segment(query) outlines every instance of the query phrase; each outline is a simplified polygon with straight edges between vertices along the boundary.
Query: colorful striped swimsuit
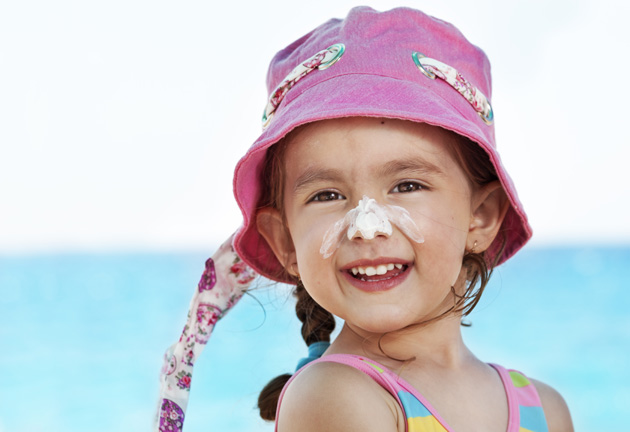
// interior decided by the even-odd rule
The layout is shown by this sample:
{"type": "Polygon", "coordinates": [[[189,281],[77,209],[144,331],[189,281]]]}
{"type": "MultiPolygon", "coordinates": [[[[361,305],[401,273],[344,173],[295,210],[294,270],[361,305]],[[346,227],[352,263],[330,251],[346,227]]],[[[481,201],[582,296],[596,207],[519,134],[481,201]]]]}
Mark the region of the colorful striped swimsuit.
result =
{"type": "MultiPolygon", "coordinates": [[[[402,409],[407,420],[406,432],[452,432],[446,423],[421,394],[405,381],[383,366],[371,360],[358,356],[342,354],[331,354],[309,363],[330,362],[345,364],[361,371],[369,376],[395,397],[402,409]]],[[[499,374],[506,392],[508,403],[508,425],[507,432],[548,432],[547,424],[538,394],[533,384],[521,373],[513,370],[509,370],[494,364],[490,364],[499,374]]],[[[279,400],[278,409],[288,385],[298,375],[297,371],[285,386],[279,400]]]]}

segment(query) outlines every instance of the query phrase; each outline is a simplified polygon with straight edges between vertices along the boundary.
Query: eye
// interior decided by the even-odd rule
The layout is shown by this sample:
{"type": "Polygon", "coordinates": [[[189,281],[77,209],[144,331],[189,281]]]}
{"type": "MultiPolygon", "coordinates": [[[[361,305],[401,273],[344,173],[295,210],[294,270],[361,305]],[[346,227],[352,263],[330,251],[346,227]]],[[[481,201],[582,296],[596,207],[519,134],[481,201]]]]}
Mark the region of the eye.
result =
{"type": "Polygon", "coordinates": [[[309,199],[309,202],[317,201],[318,202],[342,200],[346,198],[338,192],[332,191],[323,191],[317,193],[309,199]]]}
{"type": "Polygon", "coordinates": [[[414,181],[405,181],[400,183],[393,188],[391,192],[396,193],[404,193],[413,192],[425,189],[427,189],[419,183],[414,181]]]}

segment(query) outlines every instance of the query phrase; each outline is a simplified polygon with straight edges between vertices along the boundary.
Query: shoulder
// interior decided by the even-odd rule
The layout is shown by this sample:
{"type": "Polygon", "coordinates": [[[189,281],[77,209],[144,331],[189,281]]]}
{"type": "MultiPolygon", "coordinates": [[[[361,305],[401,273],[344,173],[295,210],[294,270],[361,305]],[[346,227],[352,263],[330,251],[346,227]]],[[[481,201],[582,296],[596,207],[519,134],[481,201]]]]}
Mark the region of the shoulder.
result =
{"type": "Polygon", "coordinates": [[[573,425],[568,407],[563,397],[552,387],[540,381],[533,379],[529,379],[535,387],[539,395],[548,425],[549,432],[570,432],[574,431],[573,425]]]}
{"type": "Polygon", "coordinates": [[[402,413],[395,399],[384,389],[364,373],[349,366],[337,363],[321,362],[312,365],[303,370],[289,385],[285,393],[278,415],[278,432],[336,430],[387,431],[395,432],[399,430],[399,424],[404,425],[404,418],[401,422],[402,413]]]}

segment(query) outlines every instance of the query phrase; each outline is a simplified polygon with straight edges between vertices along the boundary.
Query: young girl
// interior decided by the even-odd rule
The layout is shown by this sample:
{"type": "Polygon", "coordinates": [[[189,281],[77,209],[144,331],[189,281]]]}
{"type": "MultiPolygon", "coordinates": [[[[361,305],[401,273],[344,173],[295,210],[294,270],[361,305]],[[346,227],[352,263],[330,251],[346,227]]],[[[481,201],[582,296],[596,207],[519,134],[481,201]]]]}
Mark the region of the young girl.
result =
{"type": "Polygon", "coordinates": [[[549,386],[475,357],[465,346],[460,330],[462,321],[479,300],[493,267],[507,260],[527,242],[532,232],[511,180],[502,165],[495,145],[489,63],[484,53],[449,24],[406,7],[380,13],[366,7],[353,8],[345,20],[331,20],[280,51],[273,60],[268,73],[269,100],[263,115],[263,133],[236,167],[234,183],[236,197],[244,216],[244,225],[233,240],[236,253],[263,276],[296,285],[297,312],[309,353],[293,376],[285,375],[272,380],[259,396],[262,418],[276,421],[277,431],[572,431],[570,416],[562,397],[549,386]],[[329,345],[335,315],[345,321],[339,336],[329,345]]]}

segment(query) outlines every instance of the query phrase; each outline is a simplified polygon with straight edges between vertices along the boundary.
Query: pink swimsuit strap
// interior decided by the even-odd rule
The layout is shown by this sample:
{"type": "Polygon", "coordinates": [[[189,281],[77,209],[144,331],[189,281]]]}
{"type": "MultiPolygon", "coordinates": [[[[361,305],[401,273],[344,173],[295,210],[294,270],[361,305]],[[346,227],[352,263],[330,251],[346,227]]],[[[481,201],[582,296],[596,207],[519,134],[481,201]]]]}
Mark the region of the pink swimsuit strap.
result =
{"type": "MultiPolygon", "coordinates": [[[[286,390],[295,377],[305,368],[315,363],[326,362],[332,362],[346,365],[359,370],[369,376],[394,397],[400,406],[406,418],[406,432],[452,432],[451,428],[424,397],[414,388],[404,380],[388,369],[376,362],[365,357],[347,354],[331,354],[314,361],[297,371],[286,384],[280,396],[278,404],[278,413],[286,390]]],[[[490,364],[500,374],[508,401],[508,411],[509,415],[507,432],[548,432],[546,421],[539,396],[533,384],[520,372],[513,370],[508,370],[498,365],[490,364]]]]}

